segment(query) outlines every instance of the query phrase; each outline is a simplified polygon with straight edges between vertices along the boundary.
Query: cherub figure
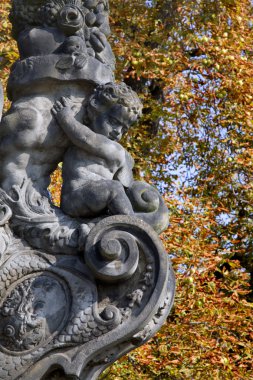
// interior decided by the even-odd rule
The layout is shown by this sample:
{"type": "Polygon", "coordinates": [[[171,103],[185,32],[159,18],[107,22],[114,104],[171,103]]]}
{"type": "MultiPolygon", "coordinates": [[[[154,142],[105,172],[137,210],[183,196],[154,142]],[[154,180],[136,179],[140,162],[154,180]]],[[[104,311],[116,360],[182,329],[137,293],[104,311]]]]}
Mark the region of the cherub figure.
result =
{"type": "Polygon", "coordinates": [[[118,143],[122,137],[141,114],[142,106],[137,94],[124,84],[109,83],[98,87],[89,100],[86,109],[88,123],[85,125],[76,120],[75,113],[69,100],[64,98],[56,102],[52,110],[53,114],[64,131],[73,144],[65,153],[63,163],[63,184],[61,200],[61,208],[67,214],[74,217],[88,217],[97,216],[104,213],[130,215],[134,214],[132,205],[124,190],[133,184],[132,170],[133,166],[133,160],[129,153],[118,143]]]}

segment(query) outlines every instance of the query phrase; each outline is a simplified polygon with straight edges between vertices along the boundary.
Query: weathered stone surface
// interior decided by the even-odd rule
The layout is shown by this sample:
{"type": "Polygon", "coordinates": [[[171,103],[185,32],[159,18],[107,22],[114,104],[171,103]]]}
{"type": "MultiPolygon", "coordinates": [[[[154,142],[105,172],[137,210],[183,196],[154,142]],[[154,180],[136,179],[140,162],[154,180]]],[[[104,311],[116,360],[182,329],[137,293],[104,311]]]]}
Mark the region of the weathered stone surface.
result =
{"type": "MultiPolygon", "coordinates": [[[[155,188],[144,182],[134,180],[132,171],[134,163],[132,157],[119,143],[122,136],[141,115],[142,105],[136,93],[123,83],[115,83],[113,74],[115,60],[107,39],[109,32],[107,0],[13,0],[11,15],[14,36],[18,43],[20,58],[13,66],[8,85],[8,93],[12,103],[10,110],[3,116],[0,128],[0,158],[1,162],[0,185],[0,380],[29,380],[49,378],[52,371],[58,369],[67,377],[90,380],[95,379],[105,368],[122,355],[147,341],[159,328],[168,315],[174,299],[175,282],[170,263],[157,234],[168,226],[168,210],[161,196],[155,188]],[[50,176],[60,162],[63,162],[63,183],[60,208],[53,206],[47,189],[50,182],[50,176]]],[[[0,92],[0,107],[4,101],[0,92]]]]}
{"type": "Polygon", "coordinates": [[[86,244],[83,257],[64,255],[52,255],[29,248],[20,238],[15,238],[7,226],[1,227],[1,236],[5,242],[1,247],[0,276],[0,379],[39,379],[56,366],[64,369],[65,373],[81,379],[95,379],[97,374],[126,352],[147,341],[159,328],[166,318],[173,302],[174,292],[174,275],[161,243],[155,232],[145,223],[133,217],[125,216],[112,216],[101,221],[90,232],[86,244]]]}
{"type": "Polygon", "coordinates": [[[3,89],[0,83],[0,121],[1,119],[2,115],[3,101],[4,103],[3,89]]]}

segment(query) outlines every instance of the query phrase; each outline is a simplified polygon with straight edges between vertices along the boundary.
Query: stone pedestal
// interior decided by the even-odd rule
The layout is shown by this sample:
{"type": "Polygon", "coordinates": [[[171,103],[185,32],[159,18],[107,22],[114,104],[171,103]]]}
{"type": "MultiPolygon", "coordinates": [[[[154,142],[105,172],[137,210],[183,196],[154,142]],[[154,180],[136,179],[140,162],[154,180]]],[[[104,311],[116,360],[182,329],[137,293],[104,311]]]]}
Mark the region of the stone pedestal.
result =
{"type": "Polygon", "coordinates": [[[1,227],[0,294],[1,299],[0,314],[0,380],[22,379],[27,380],[41,379],[52,371],[58,368],[72,378],[89,380],[94,379],[108,366],[124,354],[144,343],[155,334],[165,320],[172,306],[175,288],[174,276],[167,256],[158,237],[149,225],[133,217],[121,216],[113,216],[104,219],[93,228],[88,237],[82,257],[75,255],[54,255],[30,248],[23,240],[14,236],[7,225],[1,227]]]}

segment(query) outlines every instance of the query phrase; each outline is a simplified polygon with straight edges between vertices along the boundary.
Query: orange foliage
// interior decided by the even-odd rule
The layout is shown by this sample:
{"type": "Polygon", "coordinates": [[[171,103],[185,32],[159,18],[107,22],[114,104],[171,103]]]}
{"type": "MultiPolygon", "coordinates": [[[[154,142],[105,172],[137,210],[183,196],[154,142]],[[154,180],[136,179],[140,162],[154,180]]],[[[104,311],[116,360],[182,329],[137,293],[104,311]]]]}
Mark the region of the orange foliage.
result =
{"type": "MultiPolygon", "coordinates": [[[[163,191],[171,213],[170,226],[161,238],[172,259],[177,276],[177,292],[175,306],[168,322],[152,341],[120,360],[102,375],[100,379],[183,379],[206,380],[252,379],[253,325],[252,308],[253,238],[253,190],[252,186],[253,162],[252,124],[253,86],[252,37],[253,14],[251,2],[247,0],[185,0],[129,1],[116,0],[111,2],[112,45],[117,58],[117,79],[126,81],[138,92],[144,103],[144,116],[140,125],[131,130],[123,143],[136,160],[135,174],[137,178],[142,178],[155,184],[163,191]]],[[[16,44],[10,39],[10,27],[7,21],[9,2],[3,0],[0,6],[1,35],[0,40],[0,74],[4,84],[8,76],[10,64],[17,59],[16,44]]],[[[53,174],[50,190],[55,203],[59,205],[61,182],[60,169],[53,174]]]]}

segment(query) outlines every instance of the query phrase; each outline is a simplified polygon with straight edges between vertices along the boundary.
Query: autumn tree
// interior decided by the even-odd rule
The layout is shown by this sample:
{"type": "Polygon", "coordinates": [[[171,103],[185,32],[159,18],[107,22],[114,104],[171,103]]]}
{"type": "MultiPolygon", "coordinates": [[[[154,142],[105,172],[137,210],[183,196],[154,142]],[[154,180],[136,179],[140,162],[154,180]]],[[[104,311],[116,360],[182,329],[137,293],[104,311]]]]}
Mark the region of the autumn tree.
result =
{"type": "MultiPolygon", "coordinates": [[[[253,223],[253,190],[252,186],[253,152],[253,130],[252,115],[253,93],[252,80],[253,76],[252,47],[253,10],[250,0],[161,0],[153,1],[131,0],[116,0],[111,3],[111,21],[112,33],[110,40],[117,58],[117,79],[124,81],[137,91],[144,104],[144,113],[141,123],[132,130],[123,142],[135,159],[135,176],[155,184],[164,195],[171,213],[169,229],[162,236],[163,242],[173,262],[177,277],[177,295],[174,309],[162,331],[149,343],[120,360],[100,377],[104,379],[204,379],[252,379],[253,329],[252,325],[253,247],[252,229],[253,223]]],[[[7,16],[10,2],[3,0],[0,6],[1,31],[0,48],[2,81],[6,81],[10,66],[18,57],[15,45],[10,36],[10,27],[7,16]]],[[[51,189],[55,202],[59,202],[61,176],[58,170],[54,175],[51,189]]]]}

